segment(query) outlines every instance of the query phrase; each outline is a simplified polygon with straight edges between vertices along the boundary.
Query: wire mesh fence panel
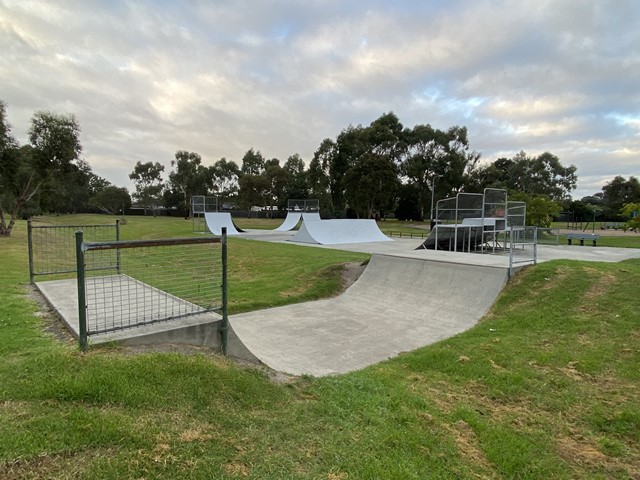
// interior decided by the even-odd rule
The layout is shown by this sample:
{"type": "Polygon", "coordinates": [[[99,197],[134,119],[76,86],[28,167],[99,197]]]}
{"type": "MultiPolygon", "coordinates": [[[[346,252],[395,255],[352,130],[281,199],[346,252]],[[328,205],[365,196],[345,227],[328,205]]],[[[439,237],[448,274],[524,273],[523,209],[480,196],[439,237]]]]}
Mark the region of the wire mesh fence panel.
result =
{"type": "Polygon", "coordinates": [[[103,333],[222,309],[223,300],[222,285],[223,264],[220,238],[200,238],[129,242],[97,243],[84,243],[85,286],[87,334],[103,333]],[[101,266],[109,263],[115,251],[119,258],[119,271],[107,273],[101,266]]]}
{"type": "MultiPolygon", "coordinates": [[[[75,231],[83,230],[85,239],[92,242],[115,241],[119,239],[119,223],[107,225],[33,225],[29,220],[28,226],[29,260],[30,278],[32,283],[36,275],[50,275],[70,273],[76,274],[75,231]]],[[[110,257],[105,257],[99,268],[117,268],[118,254],[114,251],[110,257]]]]}

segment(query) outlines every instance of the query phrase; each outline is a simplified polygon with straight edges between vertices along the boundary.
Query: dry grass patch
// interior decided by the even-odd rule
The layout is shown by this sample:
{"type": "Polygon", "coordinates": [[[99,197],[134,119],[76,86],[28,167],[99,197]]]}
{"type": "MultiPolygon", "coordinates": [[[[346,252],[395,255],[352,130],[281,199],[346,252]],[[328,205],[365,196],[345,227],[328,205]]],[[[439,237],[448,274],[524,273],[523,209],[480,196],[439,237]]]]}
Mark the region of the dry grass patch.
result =
{"type": "Polygon", "coordinates": [[[482,470],[487,472],[487,477],[481,476],[479,478],[490,478],[490,474],[493,470],[492,465],[478,444],[478,440],[475,432],[471,426],[461,419],[451,425],[445,425],[445,429],[449,431],[453,438],[461,456],[482,470]]]}
{"type": "Polygon", "coordinates": [[[95,450],[89,450],[77,451],[72,453],[56,454],[49,454],[45,453],[29,459],[17,459],[6,463],[0,466],[0,478],[3,480],[59,479],[66,480],[75,480],[78,478],[88,478],[87,473],[91,466],[92,462],[102,457],[108,457],[114,455],[114,450],[110,449],[99,449],[95,450]]]}

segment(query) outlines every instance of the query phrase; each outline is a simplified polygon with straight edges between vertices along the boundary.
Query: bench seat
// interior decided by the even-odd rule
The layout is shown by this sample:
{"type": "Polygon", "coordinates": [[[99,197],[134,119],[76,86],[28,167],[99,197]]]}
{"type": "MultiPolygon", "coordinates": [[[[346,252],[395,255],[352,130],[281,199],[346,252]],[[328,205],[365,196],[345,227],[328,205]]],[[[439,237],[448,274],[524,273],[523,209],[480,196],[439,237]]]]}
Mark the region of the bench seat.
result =
{"type": "Polygon", "coordinates": [[[584,247],[584,240],[591,240],[594,247],[596,246],[596,243],[600,236],[596,234],[576,233],[571,233],[566,235],[567,239],[568,245],[572,245],[572,240],[580,240],[580,245],[584,247]]]}

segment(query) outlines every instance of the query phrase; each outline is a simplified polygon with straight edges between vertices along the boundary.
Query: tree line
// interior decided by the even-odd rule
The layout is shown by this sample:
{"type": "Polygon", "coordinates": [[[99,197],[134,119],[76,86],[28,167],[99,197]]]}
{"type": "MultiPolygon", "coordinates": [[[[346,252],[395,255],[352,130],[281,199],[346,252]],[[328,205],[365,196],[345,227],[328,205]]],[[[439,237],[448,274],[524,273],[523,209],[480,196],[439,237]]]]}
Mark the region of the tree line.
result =
{"type": "Polygon", "coordinates": [[[333,139],[327,138],[321,142],[307,168],[298,153],[281,162],[278,158],[267,158],[252,148],[245,153],[240,165],[224,157],[207,167],[198,153],[178,149],[170,163],[171,170],[165,177],[165,166],[159,162],[137,162],[129,176],[136,188],[132,194],[93,173],[89,164],[81,158],[80,127],[74,116],[38,111],[32,116],[27,145],[20,145],[12,136],[6,117],[6,104],[0,100],[0,235],[9,236],[16,219],[42,213],[72,213],[94,211],[116,214],[130,207],[133,202],[144,208],[146,213],[155,215],[160,207],[173,214],[189,217],[192,195],[217,196],[219,206],[249,209],[257,206],[269,211],[286,209],[288,199],[318,198],[324,217],[378,218],[393,213],[398,219],[419,220],[431,217],[431,200],[452,196],[459,192],[480,192],[487,187],[508,189],[511,199],[527,201],[529,224],[547,225],[565,209],[595,209],[608,218],[620,218],[626,204],[640,201],[640,186],[637,179],[617,177],[596,194],[574,202],[570,196],[577,183],[576,167],[564,167],[558,157],[548,152],[533,157],[521,151],[510,158],[501,158],[489,163],[480,163],[480,154],[470,148],[466,126],[455,126],[442,130],[425,123],[405,128],[394,113],[385,113],[368,125],[348,126],[333,139]]]}

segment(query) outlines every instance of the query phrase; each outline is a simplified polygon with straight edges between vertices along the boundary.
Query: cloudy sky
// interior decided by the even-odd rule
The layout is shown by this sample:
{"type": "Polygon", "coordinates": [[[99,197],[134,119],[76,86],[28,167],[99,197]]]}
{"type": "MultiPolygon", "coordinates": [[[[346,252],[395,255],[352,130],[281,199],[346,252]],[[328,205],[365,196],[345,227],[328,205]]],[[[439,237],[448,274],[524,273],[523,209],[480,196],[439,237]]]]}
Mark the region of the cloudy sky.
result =
{"type": "Polygon", "coordinates": [[[615,176],[640,176],[640,0],[394,0],[196,0],[188,1],[150,0],[0,0],[0,98],[8,104],[8,119],[19,142],[26,143],[30,118],[36,110],[75,114],[82,128],[83,155],[97,174],[120,186],[131,187],[128,176],[137,161],[159,161],[168,167],[177,150],[197,151],[208,165],[224,157],[239,162],[249,147],[261,151],[265,157],[282,159],[298,152],[307,164],[324,138],[334,138],[348,125],[366,124],[392,110],[406,127],[427,123],[442,130],[457,124],[468,127],[470,144],[487,162],[523,150],[532,156],[549,150],[566,165],[577,165],[579,182],[574,198],[594,193],[615,176]]]}

